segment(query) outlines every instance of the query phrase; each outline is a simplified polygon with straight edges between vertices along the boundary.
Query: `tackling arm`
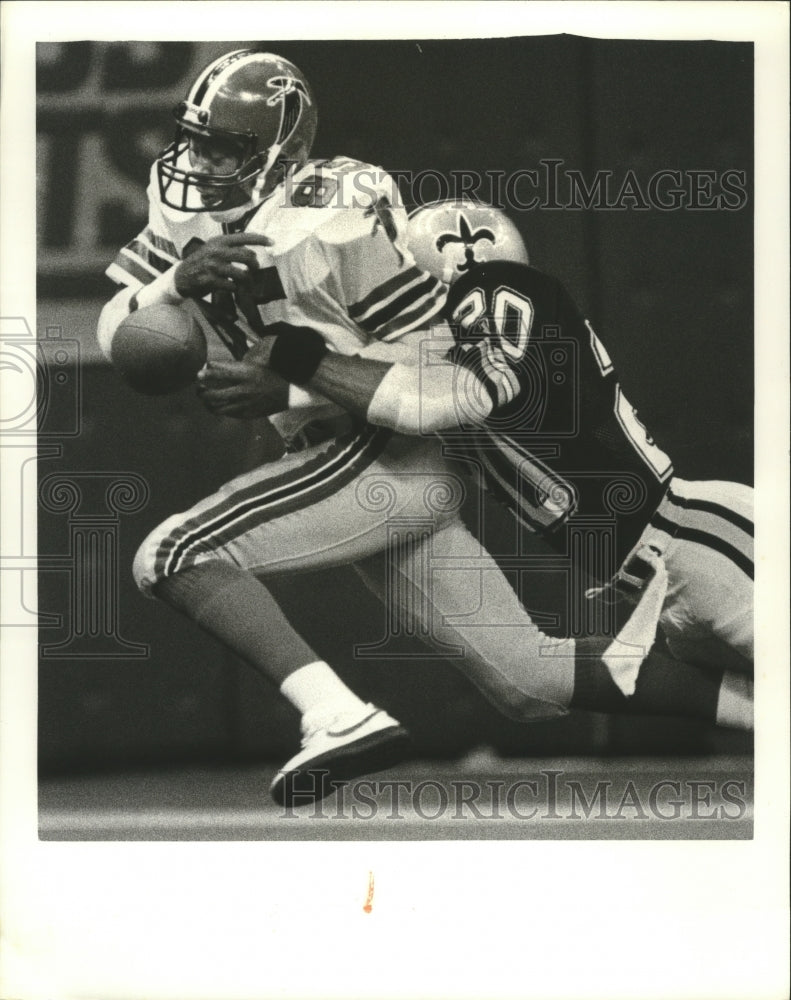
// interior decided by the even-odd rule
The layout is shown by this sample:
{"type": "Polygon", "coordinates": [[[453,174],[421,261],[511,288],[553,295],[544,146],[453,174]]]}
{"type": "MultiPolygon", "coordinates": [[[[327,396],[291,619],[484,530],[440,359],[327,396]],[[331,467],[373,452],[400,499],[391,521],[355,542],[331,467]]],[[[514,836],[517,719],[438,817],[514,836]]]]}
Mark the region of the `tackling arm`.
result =
{"type": "Polygon", "coordinates": [[[334,354],[326,354],[317,370],[307,384],[310,388],[315,390],[353,414],[369,419],[368,412],[372,400],[383,381],[394,366],[385,362],[360,358],[356,356],[351,357],[334,354]]]}
{"type": "MultiPolygon", "coordinates": [[[[491,400],[482,383],[467,369],[447,361],[419,366],[399,363],[393,364],[364,357],[341,355],[327,352],[321,357],[309,378],[302,383],[351,412],[379,426],[384,426],[405,434],[420,434],[480,423],[491,413],[491,400]]],[[[268,364],[275,345],[283,338],[289,338],[289,333],[285,331],[276,338],[267,338],[251,351],[258,364],[268,364]]],[[[275,367],[279,374],[289,377],[287,369],[275,367]]]]}

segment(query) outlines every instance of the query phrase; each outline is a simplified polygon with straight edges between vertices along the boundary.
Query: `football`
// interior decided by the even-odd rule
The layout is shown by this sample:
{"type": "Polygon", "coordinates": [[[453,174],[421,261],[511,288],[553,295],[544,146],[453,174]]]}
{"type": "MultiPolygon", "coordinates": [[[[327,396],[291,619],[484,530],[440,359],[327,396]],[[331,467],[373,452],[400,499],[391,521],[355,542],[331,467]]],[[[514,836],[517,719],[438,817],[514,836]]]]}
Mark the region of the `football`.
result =
{"type": "Polygon", "coordinates": [[[195,317],[180,306],[160,304],[141,308],[124,319],[115,332],[110,351],[112,363],[129,386],[144,395],[162,395],[175,392],[191,384],[207,358],[207,345],[204,333],[195,317]]]}

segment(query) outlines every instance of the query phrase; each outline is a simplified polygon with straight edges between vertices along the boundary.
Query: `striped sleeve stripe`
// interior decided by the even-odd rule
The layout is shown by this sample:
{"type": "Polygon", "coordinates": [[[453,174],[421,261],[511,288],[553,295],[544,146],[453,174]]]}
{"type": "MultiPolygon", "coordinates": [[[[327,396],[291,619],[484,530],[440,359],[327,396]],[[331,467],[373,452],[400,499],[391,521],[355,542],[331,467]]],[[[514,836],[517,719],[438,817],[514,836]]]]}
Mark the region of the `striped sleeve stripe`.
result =
{"type": "Polygon", "coordinates": [[[523,525],[534,531],[545,531],[548,527],[546,523],[530,515],[530,508],[524,502],[521,492],[513,487],[497,467],[493,460],[496,454],[502,457],[499,453],[480,451],[478,457],[482,463],[490,484],[493,488],[495,496],[499,494],[501,501],[507,505],[523,525]]]}
{"type": "Polygon", "coordinates": [[[123,272],[140,284],[149,284],[159,273],[146,265],[138,258],[126,253],[124,248],[107,270],[106,274],[115,281],[120,281],[126,284],[131,284],[127,279],[118,274],[119,271],[123,272]]]}
{"type": "Polygon", "coordinates": [[[495,405],[503,406],[512,401],[519,394],[520,386],[518,377],[506,360],[501,350],[488,339],[485,348],[481,354],[482,366],[486,377],[496,389],[495,405]]]}
{"type": "Polygon", "coordinates": [[[474,349],[466,351],[455,350],[451,358],[453,362],[466,368],[482,383],[490,399],[493,409],[497,408],[501,400],[497,381],[491,367],[487,362],[485,354],[485,346],[483,342],[479,342],[474,349]]]}
{"type": "Polygon", "coordinates": [[[493,408],[503,406],[512,401],[520,392],[520,385],[518,377],[499,351],[487,340],[478,342],[476,349],[465,352],[455,352],[453,359],[457,364],[461,364],[472,372],[477,379],[483,384],[490,398],[493,408]]]}
{"type": "Polygon", "coordinates": [[[483,373],[482,380],[484,386],[490,398],[494,410],[499,406],[498,386],[496,384],[487,374],[483,373]]]}
{"type": "Polygon", "coordinates": [[[421,296],[414,308],[397,316],[388,323],[371,332],[381,340],[392,340],[419,327],[428,325],[429,321],[440,312],[444,306],[447,294],[444,285],[437,283],[428,295],[421,296]]]}
{"type": "Polygon", "coordinates": [[[431,279],[432,283],[431,292],[421,295],[415,307],[407,312],[402,312],[386,324],[371,331],[380,339],[384,340],[403,335],[413,329],[425,324],[444,307],[446,296],[446,291],[443,285],[431,279]]]}
{"type": "Polygon", "coordinates": [[[115,284],[133,288],[137,288],[141,287],[141,281],[139,280],[127,270],[114,262],[109,265],[105,271],[105,275],[115,284]]]}
{"type": "Polygon", "coordinates": [[[138,239],[145,242],[149,242],[153,248],[155,248],[174,263],[179,259],[177,249],[174,243],[168,239],[147,228],[144,232],[138,239]]]}
{"type": "Polygon", "coordinates": [[[133,249],[131,245],[121,249],[118,260],[134,264],[153,277],[158,277],[163,271],[155,264],[148,260],[145,255],[142,256],[133,249]]]}
{"type": "Polygon", "coordinates": [[[579,497],[573,484],[561,474],[557,473],[537,456],[504,433],[490,435],[490,439],[498,448],[485,455],[491,466],[499,465],[502,473],[509,469],[511,476],[516,475],[515,488],[508,491],[514,496],[515,508],[522,521],[545,530],[553,530],[576,512],[579,505],[579,497]]]}
{"type": "Polygon", "coordinates": [[[437,280],[430,276],[425,277],[391,299],[387,304],[370,314],[364,319],[358,320],[358,324],[369,333],[385,329],[389,323],[401,317],[407,310],[411,312],[418,303],[420,303],[434,292],[437,285],[437,280]]]}
{"type": "Polygon", "coordinates": [[[163,273],[170,269],[176,261],[174,258],[167,258],[159,253],[148,243],[138,238],[133,240],[122,249],[121,253],[125,253],[133,254],[152,267],[159,273],[163,273]]]}
{"type": "Polygon", "coordinates": [[[507,393],[507,387],[503,385],[502,381],[494,377],[488,370],[484,370],[479,376],[482,380],[492,402],[493,408],[497,408],[502,405],[504,405],[508,402],[507,393]]]}
{"type": "Polygon", "coordinates": [[[359,324],[363,325],[370,313],[380,308],[394,295],[409,285],[424,278],[426,274],[415,267],[410,267],[406,271],[391,278],[375,288],[359,302],[349,306],[349,316],[359,324]]]}
{"type": "Polygon", "coordinates": [[[170,269],[179,259],[175,244],[167,238],[156,233],[148,226],[143,232],[120,250],[114,261],[107,269],[105,273],[114,281],[130,285],[128,278],[133,278],[136,283],[148,284],[156,277],[170,269]]]}

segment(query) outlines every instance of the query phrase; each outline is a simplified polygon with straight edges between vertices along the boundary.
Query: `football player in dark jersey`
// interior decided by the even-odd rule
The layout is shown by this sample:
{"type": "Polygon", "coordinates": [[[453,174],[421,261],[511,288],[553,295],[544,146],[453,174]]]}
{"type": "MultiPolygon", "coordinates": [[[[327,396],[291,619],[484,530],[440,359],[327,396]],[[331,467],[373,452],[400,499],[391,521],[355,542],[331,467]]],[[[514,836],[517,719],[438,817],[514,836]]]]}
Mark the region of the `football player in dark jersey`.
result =
{"type": "MultiPolygon", "coordinates": [[[[139,547],[132,570],[141,591],[183,614],[272,680],[301,716],[303,748],[277,772],[271,791],[278,803],[326,795],[334,781],[396,764],[406,754],[405,731],[389,714],[357,697],[294,629],[264,584],[280,573],[352,563],[374,590],[384,558],[405,582],[402,589],[416,596],[414,618],[431,614],[431,641],[460,651],[459,666],[500,710],[521,719],[566,713],[576,676],[605,669],[601,654],[616,658],[619,673],[641,662],[655,635],[648,612],[664,576],[655,573],[645,596],[619,633],[552,642],[538,629],[497,564],[464,525],[454,498],[458,481],[436,438],[407,437],[354,419],[323,397],[297,391],[254,360],[272,324],[304,325],[342,354],[408,359],[447,300],[446,284],[415,265],[405,246],[407,214],[396,202],[394,180],[377,169],[375,189],[359,183],[368,166],[345,157],[308,160],[316,126],[315,98],[300,69],[276,54],[243,49],[224,54],[202,70],[176,109],[177,137],[151,167],[148,223],[119,253],[106,272],[120,287],[100,314],[97,336],[108,359],[119,324],[138,307],[189,300],[210,317],[235,360],[210,362],[198,376],[200,396],[212,412],[247,418],[273,414],[289,451],[279,459],[250,470],[153,529],[139,547]],[[391,548],[391,521],[420,525],[419,539],[391,548]],[[425,571],[426,561],[453,559],[453,573],[425,571]]],[[[670,688],[661,708],[675,714],[714,715],[670,688]]],[[[709,706],[717,691],[710,682],[704,702],[709,706]]]]}
{"type": "MultiPolygon", "coordinates": [[[[713,718],[718,686],[710,679],[698,697],[669,684],[647,706],[643,688],[655,662],[639,667],[656,634],[650,613],[666,575],[657,567],[642,599],[620,632],[553,642],[538,629],[498,565],[465,527],[453,498],[457,478],[435,437],[408,437],[352,419],[324,397],[296,391],[256,361],[273,323],[304,327],[341,354],[407,360],[445,304],[447,285],[415,264],[405,245],[408,223],[392,179],[377,169],[375,189],[358,183],[368,166],[343,157],[317,161],[308,159],[316,127],[316,103],[308,81],[296,66],[276,54],[243,49],[224,54],[200,72],[176,111],[177,137],[151,167],[148,224],[119,253],[106,272],[120,287],[101,312],[97,332],[101,348],[110,359],[115,331],[129,313],[147,305],[194,303],[211,318],[236,361],[210,362],[199,375],[199,393],[211,412],[247,418],[273,414],[290,450],[282,458],[249,471],[153,529],[139,548],[132,571],[142,592],[179,611],[267,676],[300,714],[304,746],[276,775],[271,792],[278,802],[325,795],[333,779],[354,777],[402,760],[406,734],[395,718],[357,697],[293,628],[262,581],[283,572],[352,563],[373,589],[384,580],[382,560],[403,579],[418,617],[429,609],[432,640],[461,649],[460,666],[500,710],[521,719],[560,714],[604,673],[605,692],[620,694],[607,669],[621,680],[641,669],[641,685],[628,708],[713,718]],[[417,543],[390,548],[391,519],[432,525],[417,543]],[[452,559],[454,573],[425,571],[426,561],[452,559]],[[311,440],[317,424],[327,428],[311,440]]],[[[599,690],[593,690],[588,707],[606,709],[599,690]]],[[[297,342],[298,380],[305,371],[297,342]]]]}
{"type": "MultiPolygon", "coordinates": [[[[294,381],[311,387],[375,424],[414,434],[442,433],[446,454],[471,466],[520,521],[567,555],[582,528],[595,540],[584,568],[607,588],[639,594],[649,566],[661,561],[668,583],[656,610],[669,650],[678,660],[711,668],[721,679],[712,717],[724,724],[751,726],[753,638],[752,489],[733,482],[687,482],[674,476],[672,463],[647,432],[623,393],[608,352],[559,281],[531,267],[519,231],[501,211],[469,202],[445,202],[419,208],[409,220],[409,247],[419,265],[451,286],[444,313],[450,332],[424,341],[419,364],[391,364],[329,353],[318,334],[277,325],[261,346],[258,359],[294,381]],[[299,367],[289,358],[300,353],[299,367]]],[[[612,672],[612,705],[635,696],[638,669],[612,672]]],[[[602,708],[605,688],[577,683],[571,706],[602,708]]],[[[699,675],[690,670],[687,695],[694,699],[699,675]]]]}

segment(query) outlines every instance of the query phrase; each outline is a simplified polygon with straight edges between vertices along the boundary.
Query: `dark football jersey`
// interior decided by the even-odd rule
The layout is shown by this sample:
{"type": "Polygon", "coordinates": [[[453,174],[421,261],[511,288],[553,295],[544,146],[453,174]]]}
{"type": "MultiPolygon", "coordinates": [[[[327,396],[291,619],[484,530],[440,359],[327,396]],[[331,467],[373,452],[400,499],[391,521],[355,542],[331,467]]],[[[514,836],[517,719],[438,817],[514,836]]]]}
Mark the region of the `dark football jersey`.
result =
{"type": "Polygon", "coordinates": [[[450,360],[474,371],[490,397],[494,408],[483,426],[443,434],[448,453],[474,466],[490,488],[526,525],[546,536],[557,547],[568,550],[569,537],[563,526],[583,523],[598,535],[608,554],[600,568],[604,575],[618,567],[635,543],[664,495],[673,470],[671,460],[652,440],[622,391],[608,353],[559,281],[522,264],[495,262],[475,266],[451,287],[445,311],[456,341],[450,360]]]}

